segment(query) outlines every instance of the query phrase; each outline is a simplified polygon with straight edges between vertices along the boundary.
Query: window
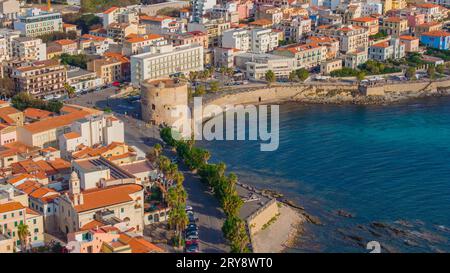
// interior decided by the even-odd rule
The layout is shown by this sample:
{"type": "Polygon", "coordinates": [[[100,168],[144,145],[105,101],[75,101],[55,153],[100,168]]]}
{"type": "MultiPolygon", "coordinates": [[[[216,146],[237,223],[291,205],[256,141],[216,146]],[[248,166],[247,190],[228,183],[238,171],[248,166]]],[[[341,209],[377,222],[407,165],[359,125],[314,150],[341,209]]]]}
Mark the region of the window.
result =
{"type": "Polygon", "coordinates": [[[124,208],[121,208],[121,213],[124,213],[124,208]]]}

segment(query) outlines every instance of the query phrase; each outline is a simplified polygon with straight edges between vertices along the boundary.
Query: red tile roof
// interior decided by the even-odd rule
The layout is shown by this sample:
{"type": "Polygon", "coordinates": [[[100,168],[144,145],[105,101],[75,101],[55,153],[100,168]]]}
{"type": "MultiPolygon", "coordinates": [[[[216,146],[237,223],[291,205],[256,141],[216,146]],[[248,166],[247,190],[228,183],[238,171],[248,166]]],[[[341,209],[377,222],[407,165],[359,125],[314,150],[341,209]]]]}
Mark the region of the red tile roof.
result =
{"type": "Polygon", "coordinates": [[[112,186],[104,188],[101,188],[83,191],[84,204],[80,205],[74,207],[77,212],[82,212],[114,205],[129,202],[133,200],[129,195],[143,190],[143,186],[136,184],[122,184],[120,185],[112,186]]]}
{"type": "Polygon", "coordinates": [[[421,36],[425,36],[438,37],[445,37],[450,36],[450,32],[442,31],[432,31],[428,32],[425,32],[421,34],[421,36]]]}

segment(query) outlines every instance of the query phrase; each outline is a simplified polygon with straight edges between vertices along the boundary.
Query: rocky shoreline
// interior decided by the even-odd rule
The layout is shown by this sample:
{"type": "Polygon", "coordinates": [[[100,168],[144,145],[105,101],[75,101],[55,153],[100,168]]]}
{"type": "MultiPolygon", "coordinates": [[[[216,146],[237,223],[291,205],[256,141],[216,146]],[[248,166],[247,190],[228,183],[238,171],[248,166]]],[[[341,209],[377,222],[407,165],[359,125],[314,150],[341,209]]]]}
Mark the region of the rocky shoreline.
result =
{"type": "MultiPolygon", "coordinates": [[[[291,226],[285,240],[278,242],[273,237],[283,237],[285,234],[279,234],[280,230],[272,231],[270,236],[258,234],[256,236],[267,238],[260,238],[260,240],[268,240],[272,241],[272,244],[280,244],[273,248],[279,250],[275,252],[282,252],[289,248],[294,247],[299,237],[303,235],[305,231],[304,224],[309,223],[316,225],[322,225],[322,224],[319,218],[306,212],[304,207],[297,204],[293,201],[285,198],[283,194],[271,189],[259,189],[253,186],[239,182],[238,185],[248,190],[264,196],[268,198],[276,199],[277,202],[281,204],[279,209],[283,209],[287,213],[292,215],[286,219],[284,224],[291,226]]],[[[281,219],[276,220],[281,222],[281,219]]]]}

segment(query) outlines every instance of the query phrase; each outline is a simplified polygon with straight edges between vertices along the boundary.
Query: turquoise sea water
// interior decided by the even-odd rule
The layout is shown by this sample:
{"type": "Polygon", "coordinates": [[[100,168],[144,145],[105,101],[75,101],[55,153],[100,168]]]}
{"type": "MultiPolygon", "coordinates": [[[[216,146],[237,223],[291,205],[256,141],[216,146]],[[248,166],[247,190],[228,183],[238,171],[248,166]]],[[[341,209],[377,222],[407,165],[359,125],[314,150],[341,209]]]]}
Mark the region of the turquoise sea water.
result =
{"type": "Polygon", "coordinates": [[[224,161],[230,171],[237,173],[241,181],[263,188],[276,189],[305,207],[307,211],[321,219],[323,226],[307,225],[305,234],[291,251],[298,252],[366,252],[365,245],[368,241],[375,240],[380,242],[383,251],[398,252],[450,252],[450,149],[450,98],[440,97],[386,106],[324,105],[285,104],[280,106],[280,144],[278,150],[271,152],[261,152],[259,141],[201,141],[200,145],[210,150],[213,156],[211,162],[224,161]],[[338,209],[353,214],[352,218],[340,216],[338,209]]]}

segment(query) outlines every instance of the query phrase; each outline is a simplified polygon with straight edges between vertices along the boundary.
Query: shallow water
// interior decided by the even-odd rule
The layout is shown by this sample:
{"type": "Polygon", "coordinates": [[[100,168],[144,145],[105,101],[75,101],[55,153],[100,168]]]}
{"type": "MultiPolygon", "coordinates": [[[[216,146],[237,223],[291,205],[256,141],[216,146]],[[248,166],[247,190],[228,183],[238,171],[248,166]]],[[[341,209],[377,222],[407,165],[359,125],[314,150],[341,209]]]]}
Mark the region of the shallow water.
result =
{"type": "Polygon", "coordinates": [[[288,251],[303,252],[366,252],[366,242],[374,240],[379,241],[383,251],[396,252],[449,252],[450,226],[450,97],[424,99],[386,106],[329,105],[307,105],[292,103],[280,105],[280,142],[278,150],[271,152],[261,152],[259,141],[200,141],[199,145],[210,150],[213,156],[211,162],[224,161],[230,170],[238,174],[240,181],[264,188],[276,189],[305,207],[309,213],[319,216],[324,226],[307,225],[307,234],[299,240],[296,248],[288,251]],[[352,218],[339,216],[336,210],[343,210],[352,214],[352,218]]]}

